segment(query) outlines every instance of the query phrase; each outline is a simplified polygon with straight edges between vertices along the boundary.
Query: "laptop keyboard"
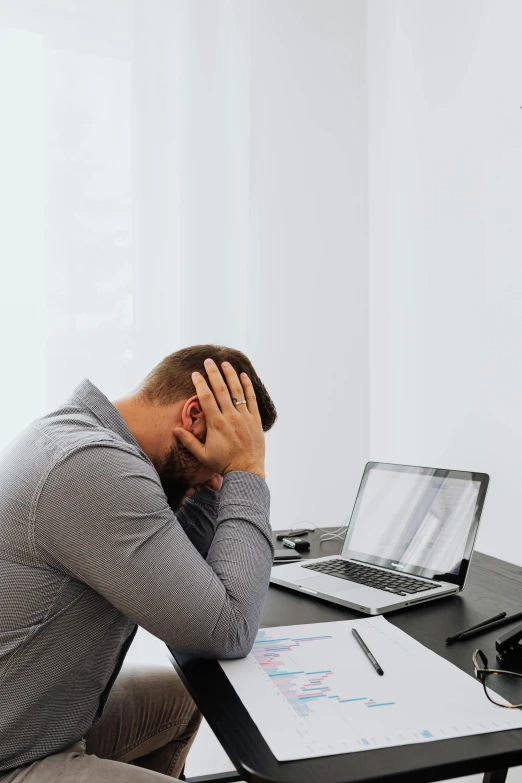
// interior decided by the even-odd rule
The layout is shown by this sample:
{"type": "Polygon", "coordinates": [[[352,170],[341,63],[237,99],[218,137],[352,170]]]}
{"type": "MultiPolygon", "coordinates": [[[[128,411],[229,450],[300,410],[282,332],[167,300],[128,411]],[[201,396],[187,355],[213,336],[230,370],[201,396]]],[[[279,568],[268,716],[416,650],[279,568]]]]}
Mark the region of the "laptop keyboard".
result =
{"type": "Polygon", "coordinates": [[[418,593],[434,589],[440,585],[405,576],[404,574],[380,570],[350,561],[338,559],[301,566],[304,568],[386,591],[393,594],[401,596],[418,593]]]}

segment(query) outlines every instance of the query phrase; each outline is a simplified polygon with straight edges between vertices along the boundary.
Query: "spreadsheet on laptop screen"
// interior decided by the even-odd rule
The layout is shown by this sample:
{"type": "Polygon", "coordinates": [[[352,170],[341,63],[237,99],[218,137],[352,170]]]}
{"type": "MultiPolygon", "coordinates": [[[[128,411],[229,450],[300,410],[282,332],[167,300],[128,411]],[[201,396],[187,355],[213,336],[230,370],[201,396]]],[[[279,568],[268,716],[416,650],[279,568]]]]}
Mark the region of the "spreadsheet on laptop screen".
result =
{"type": "Polygon", "coordinates": [[[375,469],[370,470],[361,498],[355,523],[343,549],[348,549],[414,566],[426,568],[443,573],[457,572],[461,564],[473,519],[480,487],[480,481],[450,477],[442,478],[435,476],[375,469]]]}

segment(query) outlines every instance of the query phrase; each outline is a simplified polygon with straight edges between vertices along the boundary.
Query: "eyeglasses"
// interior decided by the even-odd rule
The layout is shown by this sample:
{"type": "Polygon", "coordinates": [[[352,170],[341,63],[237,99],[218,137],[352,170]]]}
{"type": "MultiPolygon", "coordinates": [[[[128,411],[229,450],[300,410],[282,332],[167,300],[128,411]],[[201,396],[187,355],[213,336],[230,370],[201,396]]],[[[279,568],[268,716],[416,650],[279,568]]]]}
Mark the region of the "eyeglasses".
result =
{"type": "Polygon", "coordinates": [[[488,662],[487,658],[481,650],[477,649],[473,654],[473,662],[475,670],[475,676],[482,684],[487,698],[495,705],[508,708],[518,708],[522,707],[522,674],[520,674],[508,671],[488,668],[488,662]],[[495,698],[499,696],[504,698],[510,703],[503,703],[495,698]]]}

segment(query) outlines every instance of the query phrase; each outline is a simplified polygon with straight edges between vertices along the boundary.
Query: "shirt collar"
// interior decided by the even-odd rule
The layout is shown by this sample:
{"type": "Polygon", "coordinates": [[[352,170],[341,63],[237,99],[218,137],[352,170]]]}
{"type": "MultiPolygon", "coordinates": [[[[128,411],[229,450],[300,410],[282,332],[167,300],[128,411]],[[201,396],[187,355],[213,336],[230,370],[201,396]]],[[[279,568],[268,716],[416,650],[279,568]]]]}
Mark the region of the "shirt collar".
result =
{"type": "Polygon", "coordinates": [[[74,390],[71,396],[71,400],[75,399],[80,402],[85,407],[106,427],[119,435],[127,442],[135,446],[142,451],[141,447],[128,427],[120,413],[109,400],[89,379],[85,378],[74,390]]]}

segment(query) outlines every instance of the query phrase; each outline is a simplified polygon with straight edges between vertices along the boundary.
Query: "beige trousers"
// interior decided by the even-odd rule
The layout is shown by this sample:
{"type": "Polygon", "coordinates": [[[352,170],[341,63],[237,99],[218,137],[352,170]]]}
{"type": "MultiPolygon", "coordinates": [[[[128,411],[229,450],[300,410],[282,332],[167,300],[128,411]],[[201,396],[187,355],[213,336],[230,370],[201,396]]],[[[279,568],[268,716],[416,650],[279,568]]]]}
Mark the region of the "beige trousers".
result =
{"type": "Polygon", "coordinates": [[[174,670],[168,667],[137,667],[124,664],[107,701],[102,717],[89,731],[84,739],[65,750],[29,764],[0,774],[0,783],[150,783],[163,781],[171,783],[181,773],[187,755],[200,723],[200,714],[174,670]]]}

